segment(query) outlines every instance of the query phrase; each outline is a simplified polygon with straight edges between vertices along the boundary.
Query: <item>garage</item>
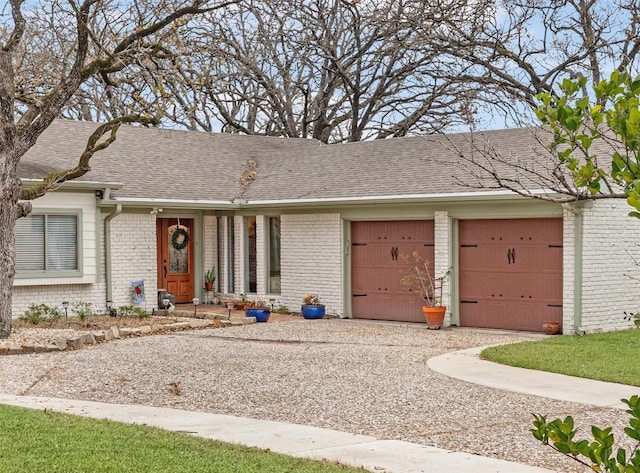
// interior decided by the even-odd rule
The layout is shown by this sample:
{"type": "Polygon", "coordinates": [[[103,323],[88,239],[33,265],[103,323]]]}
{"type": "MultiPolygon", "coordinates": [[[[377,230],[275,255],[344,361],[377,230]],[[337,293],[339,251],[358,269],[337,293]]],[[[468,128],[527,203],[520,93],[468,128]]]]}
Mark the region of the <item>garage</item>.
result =
{"type": "Polygon", "coordinates": [[[434,258],[434,221],[379,221],[351,222],[351,231],[352,316],[355,318],[425,323],[421,299],[403,289],[400,281],[407,273],[409,267],[402,258],[416,252],[432,263],[434,258]]]}
{"type": "Polygon", "coordinates": [[[542,323],[549,320],[562,322],[562,248],[563,239],[562,218],[541,218],[536,219],[482,220],[463,220],[459,222],[459,301],[461,326],[532,331],[542,331],[542,323]]]}

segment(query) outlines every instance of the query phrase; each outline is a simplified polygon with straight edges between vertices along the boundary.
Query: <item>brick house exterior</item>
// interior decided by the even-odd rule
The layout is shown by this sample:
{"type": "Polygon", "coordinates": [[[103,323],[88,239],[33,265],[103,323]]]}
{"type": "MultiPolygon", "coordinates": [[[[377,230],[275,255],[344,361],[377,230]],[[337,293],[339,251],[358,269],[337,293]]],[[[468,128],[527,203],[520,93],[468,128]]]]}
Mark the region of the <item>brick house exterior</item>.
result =
{"type": "MultiPolygon", "coordinates": [[[[90,302],[101,309],[109,296],[116,307],[132,303],[131,281],[144,280],[147,309],[155,307],[162,265],[158,257],[157,220],[162,219],[191,219],[193,223],[193,297],[208,298],[203,288],[203,272],[215,267],[217,293],[235,297],[261,298],[297,311],[302,295],[312,292],[320,295],[329,313],[342,317],[363,316],[352,313],[351,222],[433,220],[434,273],[451,272],[444,286],[448,325],[459,325],[463,306],[460,295],[459,222],[466,220],[562,219],[562,244],[558,246],[561,268],[561,305],[560,312],[564,333],[616,330],[632,325],[623,319],[623,312],[637,312],[637,282],[633,279],[640,256],[640,249],[634,238],[640,228],[640,222],[627,216],[627,204],[620,199],[563,205],[521,197],[503,190],[474,189],[461,184],[460,170],[441,162],[447,151],[442,138],[407,138],[329,146],[306,140],[228,135],[122,127],[115,144],[92,159],[92,172],[33,202],[34,212],[75,211],[79,217],[79,267],[75,274],[62,277],[52,273],[17,275],[13,295],[13,316],[21,315],[32,302],[60,306],[62,300],[90,302]],[[279,273],[276,280],[270,272],[270,219],[276,219],[279,227],[279,273]],[[242,180],[254,162],[257,166],[253,180],[242,180]]],[[[49,172],[72,164],[94,124],[61,120],[54,123],[25,158],[18,170],[25,186],[49,172]]],[[[489,133],[494,143],[524,151],[529,130],[507,130],[489,133]]]]}

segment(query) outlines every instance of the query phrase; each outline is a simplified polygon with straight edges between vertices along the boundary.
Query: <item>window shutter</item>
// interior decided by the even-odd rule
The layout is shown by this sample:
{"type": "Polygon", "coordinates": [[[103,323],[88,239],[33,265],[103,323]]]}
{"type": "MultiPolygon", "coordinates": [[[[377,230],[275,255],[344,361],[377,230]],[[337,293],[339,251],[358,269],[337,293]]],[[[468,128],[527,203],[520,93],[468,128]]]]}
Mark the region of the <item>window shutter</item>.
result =
{"type": "Polygon", "coordinates": [[[40,215],[24,217],[17,220],[15,230],[16,252],[16,271],[23,271],[44,270],[45,266],[45,258],[44,243],[45,239],[44,232],[44,216],[40,215]]]}

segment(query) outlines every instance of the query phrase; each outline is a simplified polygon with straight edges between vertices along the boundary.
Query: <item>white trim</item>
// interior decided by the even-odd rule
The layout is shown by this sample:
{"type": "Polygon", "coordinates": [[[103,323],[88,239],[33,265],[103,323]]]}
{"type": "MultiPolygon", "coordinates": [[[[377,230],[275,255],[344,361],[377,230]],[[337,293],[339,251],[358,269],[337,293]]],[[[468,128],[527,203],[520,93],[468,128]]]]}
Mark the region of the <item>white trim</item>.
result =
{"type": "MultiPolygon", "coordinates": [[[[86,181],[80,181],[70,180],[57,185],[56,184],[56,189],[78,188],[81,189],[104,189],[102,188],[120,189],[124,187],[124,183],[114,182],[86,181]]],[[[43,179],[20,178],[21,183],[24,185],[34,185],[42,183],[43,179]]]]}

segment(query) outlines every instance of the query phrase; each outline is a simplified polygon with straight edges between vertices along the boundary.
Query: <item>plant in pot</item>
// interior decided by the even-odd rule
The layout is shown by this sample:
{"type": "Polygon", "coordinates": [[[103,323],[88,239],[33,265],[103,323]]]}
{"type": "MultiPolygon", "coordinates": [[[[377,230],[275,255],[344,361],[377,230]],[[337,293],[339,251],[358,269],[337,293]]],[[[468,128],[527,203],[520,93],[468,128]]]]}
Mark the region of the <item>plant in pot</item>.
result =
{"type": "Polygon", "coordinates": [[[213,268],[205,272],[204,277],[205,290],[208,291],[212,291],[213,289],[213,285],[215,281],[216,278],[215,273],[215,268],[213,268]]]}
{"type": "Polygon", "coordinates": [[[257,322],[267,322],[270,316],[270,309],[264,301],[259,299],[255,301],[247,301],[245,305],[245,315],[248,317],[255,317],[257,322]]]}
{"type": "Polygon", "coordinates": [[[401,279],[401,283],[405,289],[420,296],[424,302],[422,309],[429,329],[440,329],[444,323],[444,318],[446,311],[446,306],[442,305],[443,284],[449,273],[448,271],[439,277],[435,277],[431,268],[430,262],[414,251],[411,255],[403,257],[409,269],[408,273],[401,279]]]}
{"type": "Polygon", "coordinates": [[[302,305],[301,310],[302,316],[306,319],[320,319],[324,317],[325,313],[325,306],[321,303],[320,298],[317,294],[310,293],[302,297],[302,305]]]}

